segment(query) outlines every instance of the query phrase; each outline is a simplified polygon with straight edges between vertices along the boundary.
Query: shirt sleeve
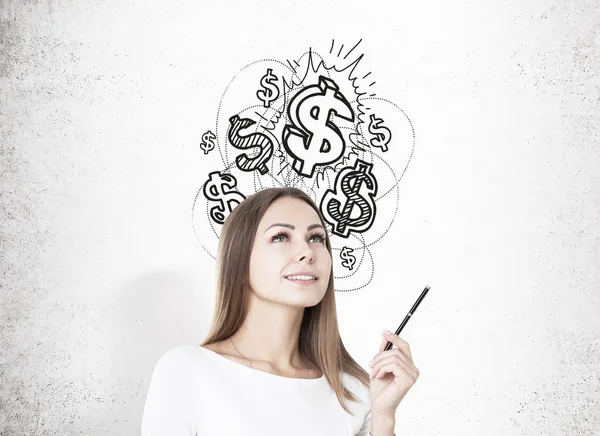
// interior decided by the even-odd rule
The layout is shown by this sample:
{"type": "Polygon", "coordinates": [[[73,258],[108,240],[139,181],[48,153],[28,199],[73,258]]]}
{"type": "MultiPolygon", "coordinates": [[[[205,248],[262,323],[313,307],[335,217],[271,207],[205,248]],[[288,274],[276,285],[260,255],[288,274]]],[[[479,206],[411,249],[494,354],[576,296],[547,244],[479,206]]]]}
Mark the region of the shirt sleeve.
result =
{"type": "Polygon", "coordinates": [[[145,402],[142,420],[141,431],[141,436],[196,436],[192,421],[193,399],[193,392],[191,388],[190,371],[190,360],[184,349],[176,348],[168,351],[161,357],[155,366],[151,379],[145,402]]]}
{"type": "Polygon", "coordinates": [[[371,426],[371,411],[369,406],[362,425],[359,431],[355,436],[371,436],[370,432],[371,426]]]}

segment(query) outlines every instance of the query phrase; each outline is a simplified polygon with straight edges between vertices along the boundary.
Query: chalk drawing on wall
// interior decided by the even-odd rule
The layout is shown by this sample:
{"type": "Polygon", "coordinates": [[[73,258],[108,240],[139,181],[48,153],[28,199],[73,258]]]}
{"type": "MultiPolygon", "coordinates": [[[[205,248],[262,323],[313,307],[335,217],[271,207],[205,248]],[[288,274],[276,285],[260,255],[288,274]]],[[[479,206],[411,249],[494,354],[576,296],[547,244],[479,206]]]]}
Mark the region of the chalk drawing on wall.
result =
{"type": "Polygon", "coordinates": [[[240,69],[227,84],[217,107],[214,128],[203,127],[199,145],[203,168],[211,168],[192,203],[192,223],[196,236],[208,254],[215,260],[221,226],[236,206],[248,196],[267,187],[294,186],[306,192],[318,205],[327,225],[332,245],[336,291],[349,291],[364,288],[375,275],[375,252],[379,243],[384,240],[401,206],[398,185],[406,170],[414,152],[415,136],[411,121],[399,105],[375,95],[373,73],[362,68],[365,55],[358,50],[361,40],[349,49],[332,41],[328,52],[318,53],[311,48],[294,60],[260,59],[240,69]]]}

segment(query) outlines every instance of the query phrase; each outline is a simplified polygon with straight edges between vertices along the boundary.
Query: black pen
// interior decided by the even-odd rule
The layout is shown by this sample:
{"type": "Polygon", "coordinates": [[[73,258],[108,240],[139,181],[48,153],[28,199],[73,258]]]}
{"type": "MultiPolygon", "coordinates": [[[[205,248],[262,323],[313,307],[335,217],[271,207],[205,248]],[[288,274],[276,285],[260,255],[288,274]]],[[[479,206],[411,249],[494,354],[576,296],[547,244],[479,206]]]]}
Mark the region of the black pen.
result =
{"type": "MultiPolygon", "coordinates": [[[[426,286],[419,297],[402,322],[394,334],[399,335],[407,323],[410,318],[415,312],[420,303],[424,298],[430,288],[429,286],[426,286]]],[[[389,341],[383,351],[386,351],[392,348],[393,343],[389,341]]]]}

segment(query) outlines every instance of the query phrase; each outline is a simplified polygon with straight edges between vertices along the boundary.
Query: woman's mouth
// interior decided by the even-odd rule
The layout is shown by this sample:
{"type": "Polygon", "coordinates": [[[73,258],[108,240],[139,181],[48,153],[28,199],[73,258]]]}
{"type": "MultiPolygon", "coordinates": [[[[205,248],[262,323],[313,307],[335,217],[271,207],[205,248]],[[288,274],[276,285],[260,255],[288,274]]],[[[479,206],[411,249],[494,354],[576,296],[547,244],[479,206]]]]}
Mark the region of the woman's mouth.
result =
{"type": "Polygon", "coordinates": [[[286,277],[286,280],[296,283],[303,286],[309,286],[315,283],[318,280],[315,278],[310,278],[306,276],[299,277],[295,276],[289,276],[291,277],[286,277]]]}

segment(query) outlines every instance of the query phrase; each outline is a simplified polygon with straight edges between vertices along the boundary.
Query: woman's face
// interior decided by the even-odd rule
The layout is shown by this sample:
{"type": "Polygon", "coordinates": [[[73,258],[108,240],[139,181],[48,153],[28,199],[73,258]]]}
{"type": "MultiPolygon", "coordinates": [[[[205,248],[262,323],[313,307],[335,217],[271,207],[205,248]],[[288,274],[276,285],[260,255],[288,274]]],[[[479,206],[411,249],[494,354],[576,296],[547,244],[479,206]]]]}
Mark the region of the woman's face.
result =
{"type": "Polygon", "coordinates": [[[332,260],[326,246],[326,230],[321,226],[318,214],[303,200],[288,197],[284,197],[273,202],[267,210],[259,223],[250,259],[250,287],[262,299],[306,307],[310,307],[319,303],[327,290],[332,260]],[[295,282],[285,278],[303,271],[316,277],[316,281],[295,282]]]}

